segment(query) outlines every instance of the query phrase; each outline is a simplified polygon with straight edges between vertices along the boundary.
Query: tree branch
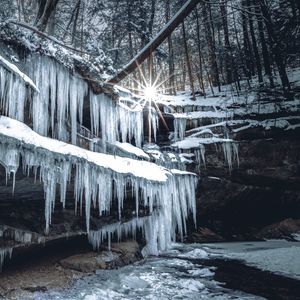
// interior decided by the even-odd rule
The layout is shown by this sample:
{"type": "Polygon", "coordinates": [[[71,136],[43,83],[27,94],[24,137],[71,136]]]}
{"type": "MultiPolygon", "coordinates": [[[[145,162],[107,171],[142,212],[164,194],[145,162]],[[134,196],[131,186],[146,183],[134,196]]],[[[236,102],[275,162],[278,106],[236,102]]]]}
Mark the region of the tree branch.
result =
{"type": "Polygon", "coordinates": [[[41,36],[42,37],[52,41],[53,42],[69,50],[81,53],[82,54],[90,54],[88,53],[74,48],[64,44],[64,43],[60,41],[55,38],[50,36],[45,33],[38,30],[37,28],[25,23],[12,20],[9,20],[9,23],[25,28],[41,36]]]}

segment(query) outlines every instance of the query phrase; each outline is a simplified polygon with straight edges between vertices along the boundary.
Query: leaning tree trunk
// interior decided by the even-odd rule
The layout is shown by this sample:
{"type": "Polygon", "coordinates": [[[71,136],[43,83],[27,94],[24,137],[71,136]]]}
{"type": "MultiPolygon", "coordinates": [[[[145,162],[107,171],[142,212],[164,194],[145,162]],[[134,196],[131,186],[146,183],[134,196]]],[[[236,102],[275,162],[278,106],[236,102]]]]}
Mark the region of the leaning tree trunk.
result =
{"type": "Polygon", "coordinates": [[[139,53],[114,77],[109,80],[108,83],[115,84],[119,82],[123,79],[129,74],[133,72],[137,67],[149,57],[154,50],[161,45],[164,41],[183,21],[185,19],[201,0],[188,0],[178,12],[166,25],[139,53]]]}

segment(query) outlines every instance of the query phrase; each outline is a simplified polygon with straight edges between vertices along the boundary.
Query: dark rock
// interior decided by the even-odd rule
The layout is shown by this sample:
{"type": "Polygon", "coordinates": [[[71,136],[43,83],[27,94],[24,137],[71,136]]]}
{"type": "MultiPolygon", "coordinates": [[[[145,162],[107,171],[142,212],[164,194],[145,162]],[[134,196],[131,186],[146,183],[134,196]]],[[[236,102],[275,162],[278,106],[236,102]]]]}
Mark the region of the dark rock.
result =
{"type": "Polygon", "coordinates": [[[186,242],[193,243],[202,243],[217,242],[221,242],[225,239],[211,230],[205,227],[198,227],[196,231],[192,232],[192,234],[187,237],[186,242]]]}
{"type": "Polygon", "coordinates": [[[119,243],[113,243],[111,247],[111,251],[102,251],[98,253],[94,252],[90,252],[71,256],[60,261],[62,267],[82,272],[87,272],[87,273],[96,271],[98,269],[108,269],[120,267],[130,264],[137,261],[141,259],[142,257],[139,246],[134,240],[129,242],[119,243]]]}
{"type": "Polygon", "coordinates": [[[267,226],[262,229],[257,233],[257,237],[264,239],[288,239],[293,240],[293,234],[300,233],[300,219],[292,219],[290,218],[267,226]]]}
{"type": "Polygon", "coordinates": [[[298,138],[288,136],[284,138],[241,141],[239,145],[239,154],[240,162],[239,167],[235,164],[231,174],[224,165],[223,153],[214,149],[207,148],[206,155],[206,162],[207,168],[201,171],[201,178],[197,193],[197,209],[198,217],[197,222],[198,226],[208,228],[227,240],[252,240],[261,239],[266,236],[257,234],[261,228],[288,218],[300,219],[300,142],[298,138]]]}

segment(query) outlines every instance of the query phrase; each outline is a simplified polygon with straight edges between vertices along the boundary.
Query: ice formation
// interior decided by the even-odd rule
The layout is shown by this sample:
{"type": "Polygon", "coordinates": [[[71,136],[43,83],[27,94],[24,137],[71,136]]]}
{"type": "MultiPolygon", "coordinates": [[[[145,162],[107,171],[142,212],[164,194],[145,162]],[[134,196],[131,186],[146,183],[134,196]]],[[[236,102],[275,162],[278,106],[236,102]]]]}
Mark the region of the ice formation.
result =
{"type": "MultiPolygon", "coordinates": [[[[91,123],[92,133],[98,136],[100,132],[104,147],[106,142],[113,142],[117,141],[128,142],[135,141],[136,146],[141,147],[143,136],[143,107],[130,98],[130,93],[120,92],[126,95],[127,98],[121,96],[119,102],[113,102],[112,99],[104,94],[95,95],[89,87],[87,83],[76,74],[72,75],[68,69],[52,59],[45,56],[37,55],[31,55],[24,63],[27,72],[32,80],[25,74],[20,72],[17,67],[10,63],[10,68],[0,67],[0,104],[3,110],[3,114],[23,122],[26,109],[25,105],[28,105],[33,125],[33,130],[42,135],[56,138],[60,140],[77,144],[77,130],[78,124],[82,125],[84,101],[88,96],[90,100],[91,116],[91,123]],[[28,89],[26,83],[35,88],[35,92],[28,89]],[[17,71],[20,76],[15,75],[17,71]]],[[[153,118],[153,127],[156,126],[157,119],[153,118]]]]}
{"type": "Polygon", "coordinates": [[[232,171],[232,167],[234,162],[237,162],[238,166],[239,164],[238,145],[237,143],[231,142],[223,142],[222,145],[225,161],[227,164],[230,172],[232,171]]]}
{"type": "Polygon", "coordinates": [[[174,137],[175,141],[176,141],[184,139],[186,130],[187,119],[181,118],[174,118],[174,137]]]}
{"type": "MultiPolygon", "coordinates": [[[[150,159],[142,150],[129,146],[128,142],[133,143],[141,149],[144,132],[144,104],[125,90],[121,89],[119,100],[115,101],[105,94],[95,95],[85,81],[49,57],[33,54],[23,62],[27,76],[14,65],[2,59],[0,66],[0,97],[1,113],[9,117],[0,116],[0,163],[5,167],[7,180],[12,176],[14,191],[16,173],[20,168],[21,161],[23,173],[27,175],[31,174],[42,182],[45,194],[45,211],[46,233],[49,232],[52,216],[58,195],[63,207],[65,206],[67,187],[70,182],[74,180],[74,193],[75,209],[82,212],[84,207],[86,222],[86,228],[92,243],[98,248],[103,238],[115,235],[121,238],[122,234],[134,236],[137,229],[142,229],[147,243],[144,253],[155,254],[168,247],[178,231],[182,238],[186,231],[186,220],[190,212],[196,220],[195,193],[197,178],[194,174],[177,170],[170,171],[153,163],[93,152],[75,146],[80,144],[78,136],[82,127],[84,103],[90,105],[91,127],[91,137],[102,144],[102,152],[106,151],[107,145],[116,145],[143,159],[150,159]],[[92,207],[98,210],[100,216],[104,213],[109,213],[113,203],[117,203],[119,219],[119,223],[103,227],[100,231],[90,231],[90,215],[92,207]],[[130,190],[135,201],[137,218],[121,224],[123,205],[126,195],[130,190]],[[150,214],[146,217],[139,217],[139,208],[141,204],[150,214]],[[33,131],[21,122],[29,121],[31,117],[33,131]],[[70,141],[73,145],[64,143],[70,141]]],[[[151,132],[155,141],[158,127],[158,114],[150,107],[150,113],[151,132]]],[[[24,244],[32,242],[32,237],[30,233],[15,231],[13,239],[24,244]]],[[[180,159],[179,155],[165,154],[167,163],[170,168],[178,167],[180,159]]],[[[1,250],[0,255],[1,263],[10,252],[1,250]]]]}
{"type": "Polygon", "coordinates": [[[24,115],[25,103],[27,96],[29,92],[23,80],[19,77],[15,75],[15,74],[0,66],[0,105],[2,109],[2,113],[8,116],[16,119],[20,121],[24,121],[24,115]]]}
{"type": "Polygon", "coordinates": [[[90,94],[90,103],[91,123],[92,133],[97,136],[101,133],[104,150],[106,147],[106,142],[113,143],[117,141],[125,142],[134,140],[137,147],[141,147],[143,138],[143,110],[141,106],[134,102],[132,106],[127,103],[126,104],[120,100],[119,103],[113,102],[110,97],[104,94],[97,95],[93,94],[90,94]]]}
{"type": "Polygon", "coordinates": [[[24,244],[30,244],[33,240],[37,240],[37,238],[38,234],[30,232],[20,229],[7,226],[3,225],[5,226],[0,226],[0,236],[1,238],[4,234],[5,236],[5,237],[10,239],[16,242],[24,244]]]}
{"type": "MultiPolygon", "coordinates": [[[[234,141],[230,139],[226,139],[213,136],[211,137],[200,138],[198,137],[188,137],[180,141],[178,141],[172,144],[172,147],[179,149],[179,151],[183,151],[194,152],[196,158],[196,162],[198,163],[200,169],[201,164],[206,165],[205,154],[205,145],[215,145],[217,151],[220,144],[223,150],[225,163],[227,164],[230,172],[231,172],[233,164],[234,163],[240,164],[239,163],[238,148],[238,144],[234,141]]],[[[209,134],[209,131],[204,131],[209,134]]],[[[203,133],[202,131],[198,134],[203,133]]]]}
{"type": "Polygon", "coordinates": [[[98,230],[89,232],[89,239],[95,250],[99,248],[103,241],[107,239],[109,249],[113,236],[119,240],[123,237],[135,237],[137,231],[141,230],[147,243],[143,251],[144,255],[152,254],[157,255],[159,251],[167,249],[176,238],[176,232],[178,231],[181,237],[186,233],[186,222],[189,212],[193,215],[194,221],[196,225],[196,207],[195,194],[197,179],[194,173],[185,172],[177,170],[171,170],[173,176],[168,180],[167,184],[163,185],[156,191],[157,196],[149,199],[145,206],[149,206],[150,215],[145,217],[138,217],[123,223],[120,222],[105,226],[98,230]]]}
{"type": "MultiPolygon", "coordinates": [[[[132,192],[136,199],[136,207],[138,215],[138,204],[140,200],[144,206],[148,207],[151,214],[157,207],[161,208],[157,222],[168,222],[157,226],[159,233],[162,227],[168,234],[165,242],[160,241],[157,247],[163,249],[168,245],[167,241],[174,239],[176,227],[183,236],[186,228],[185,221],[188,212],[192,211],[195,218],[195,193],[196,177],[193,173],[170,172],[165,169],[147,161],[140,161],[91,152],[78,147],[38,135],[24,124],[6,117],[0,117],[0,161],[5,166],[7,174],[15,173],[19,166],[20,157],[22,158],[23,170],[26,175],[32,170],[36,177],[39,176],[44,185],[45,195],[45,209],[46,231],[48,233],[51,222],[51,217],[55,206],[56,192],[56,186],[60,185],[60,200],[64,206],[67,185],[71,178],[73,170],[75,172],[74,187],[75,203],[79,206],[81,212],[83,203],[85,203],[86,227],[89,232],[91,206],[98,207],[100,216],[103,212],[109,212],[113,201],[117,201],[118,205],[119,219],[121,215],[127,186],[132,186],[132,192]]],[[[164,239],[156,232],[159,239],[164,239]]],[[[147,228],[145,235],[147,236],[147,228]]]]}
{"type": "Polygon", "coordinates": [[[2,271],[2,268],[5,258],[9,257],[10,259],[12,255],[13,248],[9,247],[7,248],[0,248],[0,271],[2,271]]]}

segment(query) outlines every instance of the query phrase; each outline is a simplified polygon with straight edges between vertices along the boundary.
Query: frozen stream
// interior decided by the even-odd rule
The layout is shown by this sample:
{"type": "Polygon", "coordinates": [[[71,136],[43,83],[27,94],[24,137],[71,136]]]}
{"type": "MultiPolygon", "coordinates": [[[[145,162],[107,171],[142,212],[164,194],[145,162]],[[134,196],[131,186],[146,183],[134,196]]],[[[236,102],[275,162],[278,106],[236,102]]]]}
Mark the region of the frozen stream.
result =
{"type": "MultiPolygon", "coordinates": [[[[211,244],[192,244],[186,245],[176,244],[171,251],[162,253],[161,257],[152,257],[135,264],[115,270],[99,270],[93,275],[88,276],[76,281],[72,287],[64,291],[53,291],[46,293],[36,293],[34,298],[38,300],[55,299],[73,300],[78,299],[86,300],[115,299],[208,299],[264,299],[258,296],[245,293],[241,291],[226,289],[222,283],[217,282],[214,278],[216,269],[213,265],[209,266],[204,263],[220,258],[230,258],[241,259],[261,269],[269,269],[278,274],[282,274],[281,270],[285,269],[289,276],[298,277],[298,271],[295,266],[299,260],[300,250],[300,243],[291,243],[284,241],[269,241],[267,242],[229,243],[211,244]],[[265,258],[269,256],[273,257],[269,261],[265,258]],[[292,276],[292,271],[297,273],[292,276]],[[288,264],[290,260],[294,264],[288,264]]],[[[243,273],[237,275],[243,276],[243,273]]]]}

